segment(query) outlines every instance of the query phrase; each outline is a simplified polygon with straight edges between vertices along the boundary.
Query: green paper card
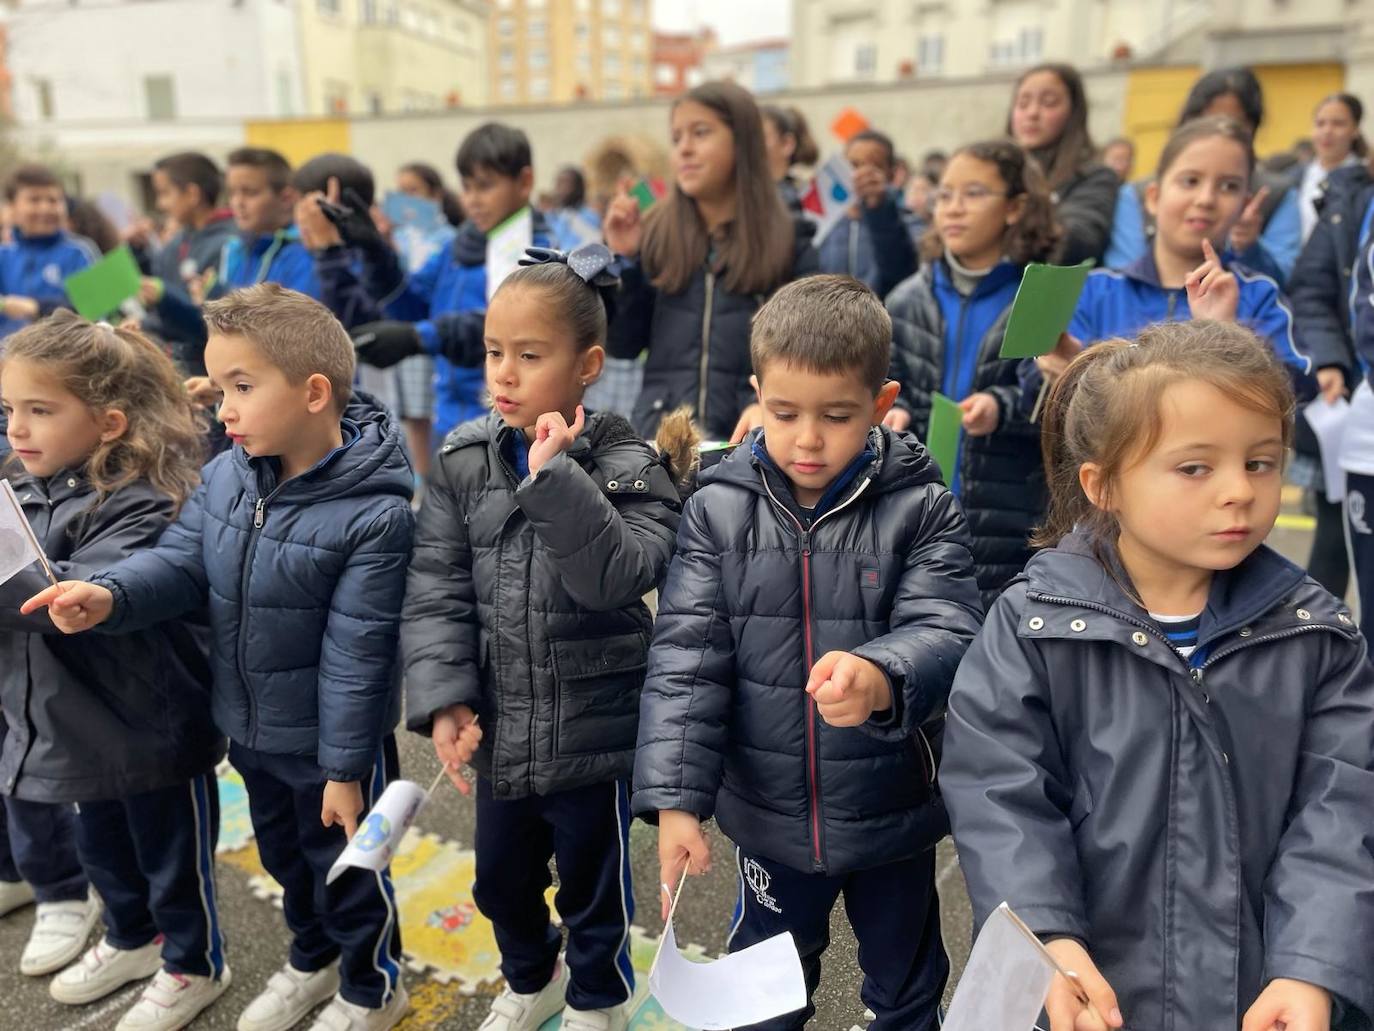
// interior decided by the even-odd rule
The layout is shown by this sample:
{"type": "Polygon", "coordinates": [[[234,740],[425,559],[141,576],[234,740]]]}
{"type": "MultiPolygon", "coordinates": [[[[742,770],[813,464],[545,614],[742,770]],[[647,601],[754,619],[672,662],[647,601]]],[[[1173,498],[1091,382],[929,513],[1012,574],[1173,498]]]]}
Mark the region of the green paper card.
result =
{"type": "Polygon", "coordinates": [[[84,318],[92,321],[102,319],[117,311],[124,302],[138,295],[141,282],[141,273],[128,245],[114,249],[94,265],[65,277],[63,284],[68,298],[77,312],[84,318]]]}
{"type": "Polygon", "coordinates": [[[1068,328],[1088,274],[1095,263],[1091,258],[1075,266],[1058,266],[1036,263],[1027,266],[1013,303],[1000,353],[1002,359],[1017,359],[1039,357],[1053,351],[1060,337],[1068,328]]]}
{"type": "Polygon", "coordinates": [[[936,392],[932,394],[930,422],[925,442],[926,448],[939,467],[943,482],[948,486],[952,481],[957,468],[963,412],[959,404],[943,394],[936,392]]]}

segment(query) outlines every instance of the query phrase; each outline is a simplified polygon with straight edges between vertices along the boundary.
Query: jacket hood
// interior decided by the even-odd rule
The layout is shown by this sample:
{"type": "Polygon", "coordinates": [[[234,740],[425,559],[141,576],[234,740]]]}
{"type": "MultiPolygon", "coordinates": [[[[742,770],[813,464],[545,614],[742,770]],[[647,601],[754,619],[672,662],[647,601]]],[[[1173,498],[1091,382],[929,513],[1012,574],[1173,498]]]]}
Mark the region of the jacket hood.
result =
{"type": "MultiPolygon", "coordinates": [[[[383,406],[371,395],[355,390],[341,420],[343,443],[308,471],[282,485],[282,493],[297,503],[357,495],[392,494],[409,499],[414,490],[414,474],[405,450],[400,428],[383,406]]],[[[277,481],[277,460],[269,457],[250,458],[241,447],[234,447],[232,460],[250,494],[270,493],[277,481]]]]}
{"type": "MultiPolygon", "coordinates": [[[[1310,620],[1353,629],[1343,607],[1300,568],[1263,544],[1235,567],[1215,574],[1199,628],[1200,645],[1260,619],[1291,598],[1296,598],[1310,620]]],[[[1135,621],[1148,621],[1149,615],[1125,588],[1130,581],[1113,547],[1098,548],[1085,533],[1073,532],[1053,548],[1042,549],[1032,557],[1020,579],[1025,583],[1028,596],[1034,601],[1039,597],[1099,608],[1104,607],[1135,621]]]]}
{"type": "MultiPolygon", "coordinates": [[[[877,493],[885,493],[923,484],[941,482],[937,469],[929,454],[914,434],[894,432],[886,426],[876,426],[869,431],[868,448],[872,455],[867,469],[862,471],[869,479],[869,489],[877,493]]],[[[700,482],[702,486],[714,483],[726,484],[761,494],[767,494],[763,476],[765,465],[764,435],[761,429],[753,432],[743,444],[733,449],[717,464],[701,474],[700,482]]]]}

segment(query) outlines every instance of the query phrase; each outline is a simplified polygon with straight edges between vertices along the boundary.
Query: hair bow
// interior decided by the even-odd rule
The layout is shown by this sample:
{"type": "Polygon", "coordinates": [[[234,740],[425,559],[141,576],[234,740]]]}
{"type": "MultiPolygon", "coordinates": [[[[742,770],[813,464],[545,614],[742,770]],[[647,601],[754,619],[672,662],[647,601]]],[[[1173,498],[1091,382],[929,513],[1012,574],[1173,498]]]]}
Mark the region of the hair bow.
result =
{"type": "Polygon", "coordinates": [[[555,262],[565,264],[591,287],[602,288],[617,285],[619,277],[612,268],[615,262],[614,255],[603,243],[586,243],[566,253],[553,248],[533,247],[527,248],[525,256],[518,260],[520,265],[529,266],[555,262]]]}

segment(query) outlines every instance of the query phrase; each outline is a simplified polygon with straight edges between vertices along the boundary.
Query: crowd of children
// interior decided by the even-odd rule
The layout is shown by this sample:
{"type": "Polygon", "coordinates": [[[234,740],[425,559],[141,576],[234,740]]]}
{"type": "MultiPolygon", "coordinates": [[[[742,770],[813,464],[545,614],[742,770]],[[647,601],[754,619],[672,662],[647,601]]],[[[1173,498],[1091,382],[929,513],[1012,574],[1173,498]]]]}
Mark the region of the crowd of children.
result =
{"type": "MultiPolygon", "coordinates": [[[[0,466],[49,560],[0,584],[0,914],[38,904],[19,969],[74,1007],[147,979],[119,1031],[174,1031],[216,1002],[232,978],[215,888],[219,761],[242,774],[262,864],[281,885],[290,952],[237,1019],[239,1031],[285,1031],[317,1013],[311,1031],[385,1031],[408,1011],[397,903],[388,871],[328,871],[398,767],[396,727],[426,736],[457,789],[476,771],[475,903],[493,925],[505,982],[481,1030],[622,1031],[634,988],[629,830],[635,816],[656,825],[664,890],[712,866],[708,819],[731,841],[740,887],[729,950],[791,931],[814,995],[835,904],[844,897],[875,1031],[935,1029],[948,977],[933,849],[952,830],[978,921],[1006,900],[1078,982],[1056,977],[1044,1010],[1050,1031],[1120,1028],[1374,1028],[1374,675],[1364,638],[1374,627],[1374,390],[1374,179],[1363,163],[1359,100],[1341,93],[1317,106],[1313,164],[1282,180],[1255,165],[1260,86],[1245,68],[1199,79],[1148,181],[1124,182],[1135,156],[1126,140],[1098,156],[1087,131],[1087,95],[1073,67],[1045,64],[1016,81],[1003,136],[928,155],[914,171],[876,128],[846,141],[857,201],[817,241],[793,172],[819,156],[799,111],[764,107],[732,82],[698,85],[669,108],[673,182],[650,208],[625,188],[596,212],[577,168],[562,169],[547,214],[535,206],[531,143],[514,125],[483,124],[457,148],[461,203],[430,165],[402,165],[395,189],[441,207],[444,224],[419,234],[381,215],[373,172],[346,154],[323,154],[295,169],[271,149],[166,156],[151,173],[159,209],[174,229],[143,247],[142,317],[114,327],[67,312],[63,278],[93,260],[53,172],[24,165],[7,185],[12,234],[0,250],[0,466]],[[1302,404],[1352,391],[1345,507],[1323,497],[1312,577],[1268,547],[1302,404]],[[1023,362],[999,357],[1009,314],[1027,264],[1101,258],[1055,351],[1023,362]],[[488,235],[529,209],[532,245],[517,270],[489,283],[488,235]],[[938,392],[963,411],[953,467],[941,470],[924,446],[938,392]],[[643,368],[638,395],[607,411],[589,394],[615,362],[643,368]],[[1348,537],[1362,605],[1352,617],[1332,538],[1348,537]]],[[[800,1029],[815,1011],[810,1003],[759,1028],[800,1029]]]]}

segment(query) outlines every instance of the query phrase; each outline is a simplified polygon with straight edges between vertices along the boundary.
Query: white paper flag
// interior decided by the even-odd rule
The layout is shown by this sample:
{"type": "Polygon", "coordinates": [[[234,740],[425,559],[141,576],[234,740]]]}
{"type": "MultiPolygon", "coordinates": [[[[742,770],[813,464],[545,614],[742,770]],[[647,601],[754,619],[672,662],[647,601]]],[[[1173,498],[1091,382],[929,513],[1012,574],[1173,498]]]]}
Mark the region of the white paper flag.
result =
{"type": "Polygon", "coordinates": [[[328,872],[326,883],[331,884],[350,866],[379,872],[387,866],[399,848],[403,838],[427,800],[428,794],[420,785],[404,780],[396,780],[389,784],[372,809],[358,826],[357,831],[328,872]]]}
{"type": "Polygon", "coordinates": [[[806,1005],[806,986],[800,959],[790,932],[779,935],[710,963],[694,963],[680,955],[671,923],[666,929],[658,959],[649,976],[650,990],[664,1010],[673,1020],[700,1031],[712,1031],[747,1026],[800,1009],[806,1005]]]}
{"type": "Polygon", "coordinates": [[[1008,904],[1004,903],[989,916],[978,936],[942,1026],[944,1031],[1031,1031],[1041,1013],[1055,970],[1047,958],[1014,922],[1008,904]]]}
{"type": "Polygon", "coordinates": [[[0,480],[0,584],[4,583],[29,566],[35,563],[43,563],[46,570],[46,561],[19,502],[8,480],[0,480]]]}
{"type": "Polygon", "coordinates": [[[487,239],[486,262],[486,286],[488,302],[505,278],[518,267],[518,262],[533,243],[533,223],[532,210],[527,206],[491,231],[487,239]]]}
{"type": "Polygon", "coordinates": [[[1324,477],[1324,491],[1329,502],[1339,502],[1345,497],[1346,474],[1340,463],[1342,445],[1350,412],[1350,403],[1342,397],[1333,404],[1319,398],[1303,407],[1303,413],[1318,440],[1324,477]]]}

